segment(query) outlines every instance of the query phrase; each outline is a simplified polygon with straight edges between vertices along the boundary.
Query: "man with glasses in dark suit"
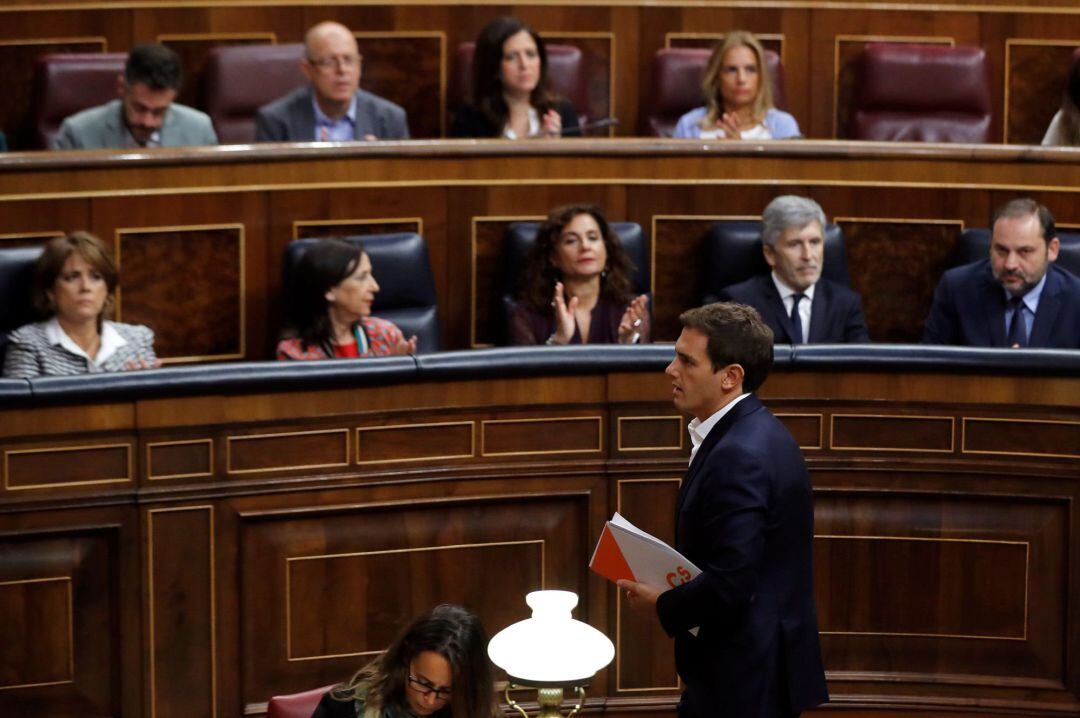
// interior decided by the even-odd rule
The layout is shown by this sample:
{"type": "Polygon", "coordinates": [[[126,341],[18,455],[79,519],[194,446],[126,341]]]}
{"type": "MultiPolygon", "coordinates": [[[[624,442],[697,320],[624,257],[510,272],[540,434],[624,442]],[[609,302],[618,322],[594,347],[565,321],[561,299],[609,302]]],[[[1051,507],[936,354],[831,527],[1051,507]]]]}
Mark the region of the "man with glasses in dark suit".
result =
{"type": "Polygon", "coordinates": [[[335,22],[322,22],[312,27],[305,36],[305,56],[301,61],[301,70],[310,83],[261,108],[256,115],[256,141],[299,142],[324,142],[387,139],[409,139],[409,134],[405,110],[400,106],[359,88],[363,60],[355,36],[344,26],[335,22]]]}

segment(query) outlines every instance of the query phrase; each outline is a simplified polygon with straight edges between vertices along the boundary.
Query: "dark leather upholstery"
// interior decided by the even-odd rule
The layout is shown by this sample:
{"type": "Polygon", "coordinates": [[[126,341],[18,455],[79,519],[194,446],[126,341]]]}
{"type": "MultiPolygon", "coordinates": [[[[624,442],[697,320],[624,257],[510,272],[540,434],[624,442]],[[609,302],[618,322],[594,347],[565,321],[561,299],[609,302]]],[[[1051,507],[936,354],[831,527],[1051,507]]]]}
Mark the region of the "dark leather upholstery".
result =
{"type": "Polygon", "coordinates": [[[34,266],[43,251],[41,247],[24,247],[20,248],[0,249],[0,364],[2,361],[8,333],[15,329],[36,319],[32,306],[31,293],[34,266]]]}
{"type": "Polygon", "coordinates": [[[979,47],[955,47],[882,43],[868,44],[861,55],[851,117],[851,138],[861,140],[984,143],[990,141],[991,102],[985,52],[979,47]]]}
{"type": "MultiPolygon", "coordinates": [[[[505,327],[520,290],[522,276],[528,254],[535,241],[540,225],[536,222],[516,222],[509,225],[504,236],[499,273],[502,282],[496,308],[497,316],[503,317],[501,325],[505,327]]],[[[646,294],[650,292],[650,267],[646,240],[639,224],[627,222],[612,222],[608,224],[619,238],[621,245],[634,267],[630,277],[633,294],[646,294]]]]}
{"type": "Polygon", "coordinates": [[[310,718],[322,697],[332,686],[326,686],[299,693],[272,697],[268,704],[266,718],[310,718]]]}
{"type": "Polygon", "coordinates": [[[64,54],[49,54],[39,57],[35,66],[34,87],[35,128],[37,146],[43,150],[50,147],[64,119],[82,110],[108,102],[118,96],[118,77],[123,73],[127,55],[123,53],[68,53],[64,54]]]}
{"type": "MultiPolygon", "coordinates": [[[[374,275],[381,288],[372,307],[372,315],[391,321],[408,337],[414,334],[418,337],[418,352],[439,351],[440,335],[435,287],[426,244],[421,236],[415,233],[404,232],[342,238],[348,241],[361,243],[371,260],[374,275]]],[[[291,271],[304,250],[318,239],[295,240],[286,247],[284,259],[284,287],[291,287],[291,271]]]]}
{"type": "MultiPolygon", "coordinates": [[[[950,266],[958,266],[985,259],[989,257],[991,237],[991,230],[984,228],[970,228],[962,231],[952,255],[950,266]]],[[[1055,264],[1080,277],[1080,233],[1058,231],[1059,245],[1059,254],[1055,264]]]]}
{"type": "Polygon", "coordinates": [[[792,365],[797,369],[846,371],[859,370],[880,370],[910,372],[967,369],[984,372],[990,368],[996,373],[1021,375],[1044,374],[1074,375],[1080,368],[1080,351],[1060,349],[1025,349],[979,348],[957,346],[908,344],[801,344],[793,347],[792,365]]]}
{"type": "Polygon", "coordinates": [[[204,70],[203,105],[212,120],[220,142],[224,144],[241,144],[254,142],[255,136],[255,114],[260,107],[286,94],[306,81],[299,65],[304,49],[301,43],[277,45],[245,45],[218,47],[209,53],[204,70]]]}
{"type": "MultiPolygon", "coordinates": [[[[643,132],[649,135],[665,137],[671,136],[680,117],[687,112],[704,104],[701,87],[702,79],[712,50],[697,48],[665,48],[657,51],[652,63],[651,88],[648,104],[643,113],[643,132]]],[[[773,89],[774,103],[780,110],[785,107],[784,94],[783,71],[779,55],[768,48],[765,52],[766,63],[773,89]]]]}
{"type": "MultiPolygon", "coordinates": [[[[715,302],[723,288],[769,271],[769,267],[763,255],[761,240],[762,222],[753,220],[716,221],[703,237],[702,304],[715,302]]],[[[846,286],[851,286],[843,235],[839,226],[830,223],[825,229],[825,239],[823,276],[846,286]]]]}
{"type": "MultiPolygon", "coordinates": [[[[590,106],[589,79],[587,61],[580,49],[575,46],[545,43],[548,63],[548,73],[550,89],[570,101],[578,112],[579,120],[582,124],[588,121],[588,110],[590,106]]],[[[469,101],[472,95],[473,76],[472,63],[476,43],[466,42],[458,46],[453,66],[453,72],[448,85],[447,106],[452,110],[469,101]]]]}

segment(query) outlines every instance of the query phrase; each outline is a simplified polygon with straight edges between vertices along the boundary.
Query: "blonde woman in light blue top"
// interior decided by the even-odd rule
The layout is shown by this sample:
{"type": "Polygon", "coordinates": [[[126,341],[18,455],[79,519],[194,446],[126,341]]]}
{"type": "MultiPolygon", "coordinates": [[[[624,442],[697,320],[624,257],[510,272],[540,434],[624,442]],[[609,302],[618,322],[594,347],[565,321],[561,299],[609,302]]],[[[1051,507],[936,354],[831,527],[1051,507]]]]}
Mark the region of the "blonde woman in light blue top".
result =
{"type": "Polygon", "coordinates": [[[680,118],[672,135],[676,138],[713,139],[738,139],[755,140],[796,138],[801,136],[797,122],[793,116],[774,107],[772,86],[766,69],[764,50],[759,41],[750,33],[743,31],[733,31],[725,36],[724,40],[715,47],[706,68],[702,83],[706,105],[690,111],[680,118]]]}

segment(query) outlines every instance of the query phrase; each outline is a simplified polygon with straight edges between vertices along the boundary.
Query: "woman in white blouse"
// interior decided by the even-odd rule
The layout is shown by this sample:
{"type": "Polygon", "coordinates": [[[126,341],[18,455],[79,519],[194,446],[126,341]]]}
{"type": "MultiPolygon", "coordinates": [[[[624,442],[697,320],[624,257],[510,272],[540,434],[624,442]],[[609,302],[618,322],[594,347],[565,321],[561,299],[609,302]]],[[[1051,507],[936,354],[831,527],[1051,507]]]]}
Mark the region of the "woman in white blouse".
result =
{"type": "Polygon", "coordinates": [[[109,312],[118,280],[116,265],[102,241],[85,232],[75,232],[48,242],[35,267],[34,276],[33,303],[45,321],[22,326],[10,334],[4,358],[3,375],[10,378],[29,378],[45,375],[66,375],[150,368],[159,364],[153,348],[154,333],[147,327],[109,321],[104,318],[109,312]]]}

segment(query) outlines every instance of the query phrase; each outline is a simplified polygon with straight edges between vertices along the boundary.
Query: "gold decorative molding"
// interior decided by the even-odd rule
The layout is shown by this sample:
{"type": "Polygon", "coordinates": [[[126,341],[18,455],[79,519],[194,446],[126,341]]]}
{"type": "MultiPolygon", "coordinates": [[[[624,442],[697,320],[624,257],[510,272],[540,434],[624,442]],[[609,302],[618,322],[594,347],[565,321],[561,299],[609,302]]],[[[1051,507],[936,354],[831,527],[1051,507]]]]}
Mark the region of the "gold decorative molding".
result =
{"type": "Polygon", "coordinates": [[[801,418],[816,418],[818,421],[818,441],[817,445],[800,445],[799,449],[806,450],[821,450],[824,446],[824,415],[820,413],[788,413],[778,412],[773,415],[780,420],[784,417],[801,418]]]}
{"type": "Polygon", "coordinates": [[[286,657],[288,662],[297,662],[347,657],[376,655],[386,649],[382,648],[367,651],[307,656],[293,656],[293,649],[291,615],[291,570],[294,562],[348,558],[363,558],[371,556],[408,554],[441,551],[529,545],[539,546],[541,589],[546,587],[545,569],[546,561],[546,539],[531,539],[529,540],[467,543],[442,546],[424,546],[396,549],[286,557],[284,582],[286,633],[286,657]]]}
{"type": "Polygon", "coordinates": [[[918,415],[857,414],[838,413],[830,415],[830,449],[836,451],[863,451],[886,452],[921,453],[953,453],[955,449],[955,427],[956,421],[954,417],[944,416],[918,415]],[[881,419],[902,421],[907,420],[924,420],[949,422],[949,449],[886,447],[837,445],[836,440],[835,426],[837,418],[848,419],[881,419]]]}
{"type": "MultiPolygon", "coordinates": [[[[222,361],[234,359],[243,359],[246,355],[246,229],[243,223],[221,223],[223,224],[180,225],[128,228],[116,228],[114,234],[114,253],[117,270],[121,269],[121,256],[122,240],[125,235],[137,235],[188,232],[202,232],[210,230],[236,230],[238,242],[238,274],[239,278],[238,297],[238,312],[239,352],[234,354],[208,355],[170,357],[161,359],[162,364],[194,363],[208,361],[222,361]]],[[[117,321],[122,321],[122,287],[118,285],[115,292],[114,310],[117,321]]],[[[132,194],[128,192],[121,194],[132,194]]]]}
{"type": "Polygon", "coordinates": [[[1025,552],[1023,626],[1023,633],[1019,636],[993,636],[973,634],[921,633],[915,632],[892,632],[820,631],[821,635],[918,637],[1010,641],[1026,642],[1029,611],[1031,559],[1031,549],[1030,542],[992,539],[978,539],[934,537],[894,536],[815,534],[814,540],[902,541],[909,542],[976,544],[1012,546],[1022,546],[1025,552]]]}
{"type": "Polygon", "coordinates": [[[476,430],[474,421],[463,421],[459,422],[439,422],[411,424],[383,425],[379,426],[361,427],[356,428],[356,465],[387,464],[439,460],[446,460],[466,458],[473,458],[476,454],[476,430]],[[375,432],[387,430],[410,430],[435,427],[468,427],[470,438],[470,453],[459,454],[431,455],[390,459],[361,460],[361,434],[367,432],[375,432]]]}
{"type": "Polygon", "coordinates": [[[68,654],[68,677],[60,680],[33,683],[0,685],[0,691],[69,684],[74,683],[75,669],[74,618],[72,581],[71,576],[49,577],[0,581],[0,587],[38,583],[63,582],[66,590],[68,654]]]}
{"type": "Polygon", "coordinates": [[[632,452],[666,450],[682,450],[684,446],[684,439],[685,433],[683,424],[684,418],[680,415],[659,415],[655,416],[621,416],[617,418],[617,450],[621,452],[632,452]],[[624,447],[622,433],[623,422],[642,421],[658,421],[660,420],[672,421],[676,422],[677,434],[679,438],[678,444],[674,446],[652,446],[624,447]]]}
{"type": "Polygon", "coordinates": [[[603,453],[603,420],[601,416],[572,416],[568,417],[547,417],[512,419],[481,420],[481,457],[495,456],[505,457],[510,456],[533,456],[559,454],[603,453]],[[531,423],[538,424],[557,422],[592,422],[596,421],[596,432],[597,444],[596,448],[540,450],[497,452],[487,452],[487,440],[486,431],[488,426],[531,423]]]}
{"type": "Polygon", "coordinates": [[[300,239],[299,232],[302,227],[307,227],[355,225],[397,224],[416,223],[416,234],[423,235],[423,217],[403,217],[401,218],[331,219],[319,220],[293,220],[292,225],[292,242],[300,239]]]}
{"type": "Polygon", "coordinates": [[[231,435],[226,437],[226,471],[229,475],[259,473],[277,471],[341,467],[347,467],[349,463],[349,436],[351,432],[346,428],[334,429],[271,433],[267,434],[231,435]],[[238,442],[286,437],[320,434],[342,434],[345,440],[343,461],[317,464],[285,465],[251,469],[234,469],[232,465],[232,448],[233,442],[238,442]]]}
{"type": "Polygon", "coordinates": [[[968,422],[994,422],[1032,425],[1033,430],[1040,425],[1052,425],[1080,427],[1080,422],[1071,421],[1049,420],[1019,419],[984,417],[963,417],[961,425],[961,454],[990,455],[1042,458],[1057,458],[1080,459],[1080,447],[1074,453],[1020,452],[967,449],[967,432],[968,422]]]}
{"type": "Polygon", "coordinates": [[[214,508],[211,504],[155,509],[149,509],[146,515],[147,555],[147,607],[148,611],[150,718],[156,718],[157,696],[156,692],[157,678],[156,672],[155,627],[154,609],[155,605],[154,572],[154,540],[153,521],[156,514],[195,511],[206,511],[208,516],[209,548],[210,667],[211,683],[211,718],[217,718],[217,665],[216,634],[216,567],[214,525],[214,508]]]}
{"type": "Polygon", "coordinates": [[[147,479],[152,481],[174,479],[208,477],[213,475],[214,459],[214,442],[212,438],[202,439],[146,443],[146,452],[147,479]],[[156,447],[200,444],[204,443],[208,445],[208,471],[202,472],[175,474],[155,475],[153,471],[152,449],[156,447]]]}
{"type": "Polygon", "coordinates": [[[65,487],[99,485],[103,484],[131,482],[133,478],[133,464],[132,446],[129,442],[120,444],[97,444],[10,450],[4,450],[3,454],[4,466],[4,489],[10,491],[51,489],[65,487]],[[10,472],[9,457],[16,455],[51,453],[92,450],[114,449],[123,448],[126,454],[127,475],[123,477],[39,484],[27,484],[16,486],[10,485],[10,472]]]}

